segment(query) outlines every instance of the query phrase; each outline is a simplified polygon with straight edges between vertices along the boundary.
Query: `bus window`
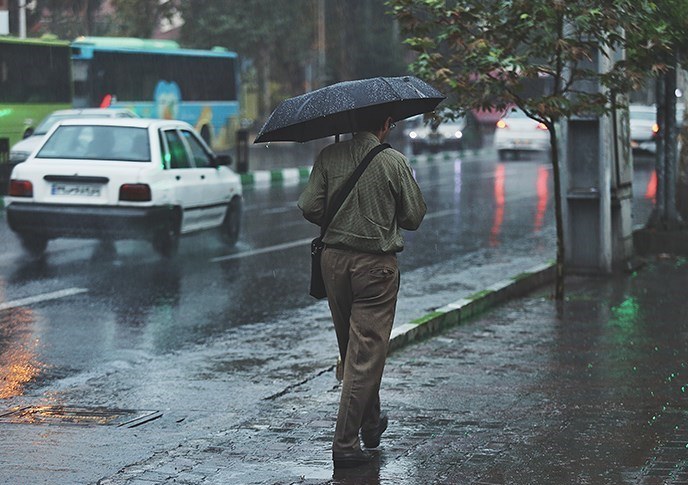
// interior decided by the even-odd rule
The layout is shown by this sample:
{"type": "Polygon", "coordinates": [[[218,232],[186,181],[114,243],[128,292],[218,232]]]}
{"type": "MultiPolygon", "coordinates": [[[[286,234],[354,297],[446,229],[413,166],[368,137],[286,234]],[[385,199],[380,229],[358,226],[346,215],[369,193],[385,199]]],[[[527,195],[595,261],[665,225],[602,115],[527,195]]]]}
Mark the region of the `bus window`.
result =
{"type": "Polygon", "coordinates": [[[18,39],[0,36],[0,103],[2,107],[0,119],[0,145],[13,146],[23,138],[31,134],[38,123],[53,111],[70,108],[72,100],[70,50],[69,45],[65,42],[42,41],[34,39],[18,39]]]}
{"type": "Polygon", "coordinates": [[[140,39],[87,37],[72,43],[72,57],[75,68],[75,103],[80,107],[97,107],[103,104],[128,108],[143,117],[178,119],[189,123],[200,133],[211,147],[217,150],[230,149],[235,140],[235,131],[239,125],[238,59],[236,52],[182,49],[175,43],[162,43],[140,39]]]}

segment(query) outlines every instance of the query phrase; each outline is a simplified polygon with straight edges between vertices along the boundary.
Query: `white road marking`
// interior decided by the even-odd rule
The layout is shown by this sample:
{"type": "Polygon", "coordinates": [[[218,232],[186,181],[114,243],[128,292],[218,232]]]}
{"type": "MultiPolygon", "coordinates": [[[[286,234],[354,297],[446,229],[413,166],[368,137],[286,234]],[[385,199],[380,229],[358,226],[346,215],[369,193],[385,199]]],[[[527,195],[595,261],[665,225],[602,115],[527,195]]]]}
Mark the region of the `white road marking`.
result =
{"type": "Polygon", "coordinates": [[[269,253],[300,246],[310,244],[313,238],[312,236],[311,238],[302,239],[277,245],[256,249],[214,258],[209,261],[214,262],[220,262],[229,260],[240,259],[257,255],[269,253]]]}
{"type": "Polygon", "coordinates": [[[67,297],[86,292],[89,290],[82,288],[74,287],[66,289],[48,293],[33,296],[8,302],[0,303],[0,311],[23,306],[26,306],[47,301],[67,297]]]}

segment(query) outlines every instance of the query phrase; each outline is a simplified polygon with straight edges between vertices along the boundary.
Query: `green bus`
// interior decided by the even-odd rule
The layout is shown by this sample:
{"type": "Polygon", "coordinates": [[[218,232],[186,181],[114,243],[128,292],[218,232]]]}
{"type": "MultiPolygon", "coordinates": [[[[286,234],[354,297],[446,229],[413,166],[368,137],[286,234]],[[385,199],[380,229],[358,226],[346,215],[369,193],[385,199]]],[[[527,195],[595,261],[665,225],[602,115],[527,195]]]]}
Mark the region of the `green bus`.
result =
{"type": "Polygon", "coordinates": [[[71,48],[68,42],[33,39],[21,39],[0,36],[0,164],[8,163],[10,147],[23,138],[30,135],[43,118],[55,110],[72,108],[71,48]]]}

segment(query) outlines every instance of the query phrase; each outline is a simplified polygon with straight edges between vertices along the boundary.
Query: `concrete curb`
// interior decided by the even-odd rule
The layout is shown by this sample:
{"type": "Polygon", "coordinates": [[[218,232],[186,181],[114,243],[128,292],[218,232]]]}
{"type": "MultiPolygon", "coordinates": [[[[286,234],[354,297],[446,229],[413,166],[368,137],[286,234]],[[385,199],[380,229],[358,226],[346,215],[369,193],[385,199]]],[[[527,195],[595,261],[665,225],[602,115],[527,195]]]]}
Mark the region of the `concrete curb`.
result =
{"type": "Polygon", "coordinates": [[[555,263],[544,263],[511,278],[500,281],[477,293],[444,306],[424,316],[397,327],[393,328],[388,349],[388,354],[411,343],[434,335],[446,328],[457,325],[493,307],[510,299],[521,296],[537,288],[553,281],[555,277],[555,263]]]}

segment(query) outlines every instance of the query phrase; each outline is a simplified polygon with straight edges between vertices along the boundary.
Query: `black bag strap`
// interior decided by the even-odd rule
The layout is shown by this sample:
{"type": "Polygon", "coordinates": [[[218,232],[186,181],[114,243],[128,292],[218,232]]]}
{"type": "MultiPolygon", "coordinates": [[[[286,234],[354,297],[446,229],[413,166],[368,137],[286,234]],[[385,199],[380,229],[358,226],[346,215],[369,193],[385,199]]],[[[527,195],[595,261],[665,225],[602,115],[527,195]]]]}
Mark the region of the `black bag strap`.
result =
{"type": "Polygon", "coordinates": [[[387,143],[380,144],[370,150],[365,157],[359,164],[341,189],[333,198],[331,206],[327,208],[326,217],[321,227],[321,237],[323,237],[330,223],[348,196],[362,174],[375,156],[385,149],[391,147],[391,145],[387,143]]]}

